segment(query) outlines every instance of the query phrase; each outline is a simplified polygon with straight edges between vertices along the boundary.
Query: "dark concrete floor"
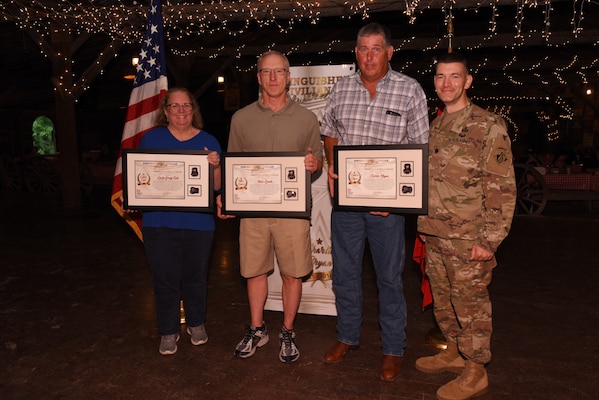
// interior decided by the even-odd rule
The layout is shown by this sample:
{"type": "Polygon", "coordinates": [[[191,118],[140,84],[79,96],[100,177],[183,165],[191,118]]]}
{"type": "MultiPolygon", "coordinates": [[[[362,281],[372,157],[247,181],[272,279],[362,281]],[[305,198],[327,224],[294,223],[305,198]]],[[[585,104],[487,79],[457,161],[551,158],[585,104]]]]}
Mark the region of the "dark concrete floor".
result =
{"type": "MultiPolygon", "coordinates": [[[[210,338],[206,345],[194,347],[184,334],[176,356],[159,356],[150,276],[141,243],[108,205],[108,191],[96,189],[96,195],[87,200],[83,211],[63,212],[55,200],[38,196],[1,194],[0,244],[0,399],[339,399],[350,400],[435,399],[436,388],[453,378],[453,374],[427,375],[414,370],[415,358],[437,351],[425,339],[433,324],[432,310],[420,311],[420,277],[417,265],[408,259],[405,272],[405,292],[409,307],[408,342],[400,379],[394,382],[382,382],[379,377],[381,356],[374,277],[367,257],[365,264],[365,315],[361,348],[335,366],[322,363],[323,354],[336,338],[334,317],[299,314],[295,325],[302,358],[288,366],[278,361],[276,335],[251,358],[244,360],[233,358],[233,347],[241,337],[249,317],[244,283],[238,274],[237,221],[219,222],[210,278],[207,330],[210,338]]],[[[494,306],[493,362],[488,366],[491,392],[480,399],[599,399],[599,355],[596,334],[599,327],[599,214],[588,214],[581,204],[560,204],[540,217],[516,217],[511,234],[498,252],[499,265],[490,288],[494,306]]],[[[267,311],[266,321],[275,331],[281,320],[281,313],[267,311]]],[[[414,219],[408,218],[408,254],[413,247],[414,219]]]]}

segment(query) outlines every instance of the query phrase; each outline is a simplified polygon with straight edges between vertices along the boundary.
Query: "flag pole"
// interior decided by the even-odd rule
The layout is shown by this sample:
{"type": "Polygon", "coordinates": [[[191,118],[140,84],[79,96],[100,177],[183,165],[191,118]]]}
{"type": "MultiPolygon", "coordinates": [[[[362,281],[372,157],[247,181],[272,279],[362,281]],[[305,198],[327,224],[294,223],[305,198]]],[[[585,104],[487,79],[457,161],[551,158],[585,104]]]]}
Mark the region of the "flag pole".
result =
{"type": "Polygon", "coordinates": [[[126,173],[123,168],[122,149],[137,148],[141,139],[145,132],[154,127],[155,118],[159,110],[161,101],[168,89],[168,85],[166,69],[166,52],[164,41],[162,11],[160,0],[151,0],[148,10],[146,32],[142,42],[132,91],[130,97],[118,156],[113,181],[111,196],[111,204],[116,211],[132,228],[139,239],[143,241],[141,226],[141,212],[130,213],[123,210],[123,189],[128,191],[129,187],[123,187],[123,183],[128,184],[126,173]]]}

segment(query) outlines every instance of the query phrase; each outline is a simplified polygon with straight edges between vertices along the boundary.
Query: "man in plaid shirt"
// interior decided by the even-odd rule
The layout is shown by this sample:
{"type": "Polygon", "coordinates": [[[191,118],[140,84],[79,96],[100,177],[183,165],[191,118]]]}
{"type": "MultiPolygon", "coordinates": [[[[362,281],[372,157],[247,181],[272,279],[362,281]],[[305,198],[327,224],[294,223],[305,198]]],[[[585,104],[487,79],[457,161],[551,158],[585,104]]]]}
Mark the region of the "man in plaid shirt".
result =
{"type": "MultiPolygon", "coordinates": [[[[383,352],[383,360],[380,375],[383,380],[395,380],[399,374],[406,341],[405,333],[407,313],[403,290],[402,276],[405,258],[404,215],[378,211],[351,212],[334,210],[332,214],[332,224],[333,288],[336,296],[337,318],[337,343],[325,354],[324,361],[328,363],[340,362],[349,351],[359,348],[362,318],[362,300],[361,277],[363,254],[367,238],[371,249],[379,292],[380,321],[383,352]]],[[[428,109],[424,91],[416,80],[392,70],[389,63],[393,54],[389,29],[377,23],[372,23],[363,27],[358,33],[355,51],[359,70],[354,75],[343,78],[334,87],[328,97],[321,126],[329,168],[329,184],[333,195],[333,180],[338,178],[334,170],[334,146],[339,145],[382,145],[427,143],[429,131],[428,109]]]]}

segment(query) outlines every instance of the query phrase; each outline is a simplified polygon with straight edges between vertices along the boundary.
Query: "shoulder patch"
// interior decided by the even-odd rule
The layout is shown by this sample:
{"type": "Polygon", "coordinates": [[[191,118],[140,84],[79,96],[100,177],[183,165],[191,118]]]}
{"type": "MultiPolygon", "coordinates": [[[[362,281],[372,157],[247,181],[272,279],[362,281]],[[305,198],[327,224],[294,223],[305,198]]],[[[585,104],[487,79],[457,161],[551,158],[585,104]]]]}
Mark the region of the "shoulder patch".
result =
{"type": "Polygon", "coordinates": [[[496,139],[494,149],[489,153],[489,157],[487,160],[487,172],[501,176],[508,176],[512,168],[512,152],[510,148],[510,142],[504,135],[496,139]]]}
{"type": "Polygon", "coordinates": [[[487,162],[487,171],[494,174],[505,177],[508,176],[512,168],[511,157],[511,151],[509,147],[501,146],[497,146],[489,155],[487,162]]]}

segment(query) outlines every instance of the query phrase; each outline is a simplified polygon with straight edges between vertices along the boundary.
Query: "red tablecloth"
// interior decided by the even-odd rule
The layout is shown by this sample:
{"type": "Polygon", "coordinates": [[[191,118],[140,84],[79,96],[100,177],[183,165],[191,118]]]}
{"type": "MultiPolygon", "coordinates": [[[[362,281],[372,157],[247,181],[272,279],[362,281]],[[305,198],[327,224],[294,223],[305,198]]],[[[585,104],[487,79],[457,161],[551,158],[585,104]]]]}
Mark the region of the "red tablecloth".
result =
{"type": "Polygon", "coordinates": [[[599,191],[599,175],[589,174],[550,174],[543,175],[543,177],[549,190],[576,190],[599,191]]]}

